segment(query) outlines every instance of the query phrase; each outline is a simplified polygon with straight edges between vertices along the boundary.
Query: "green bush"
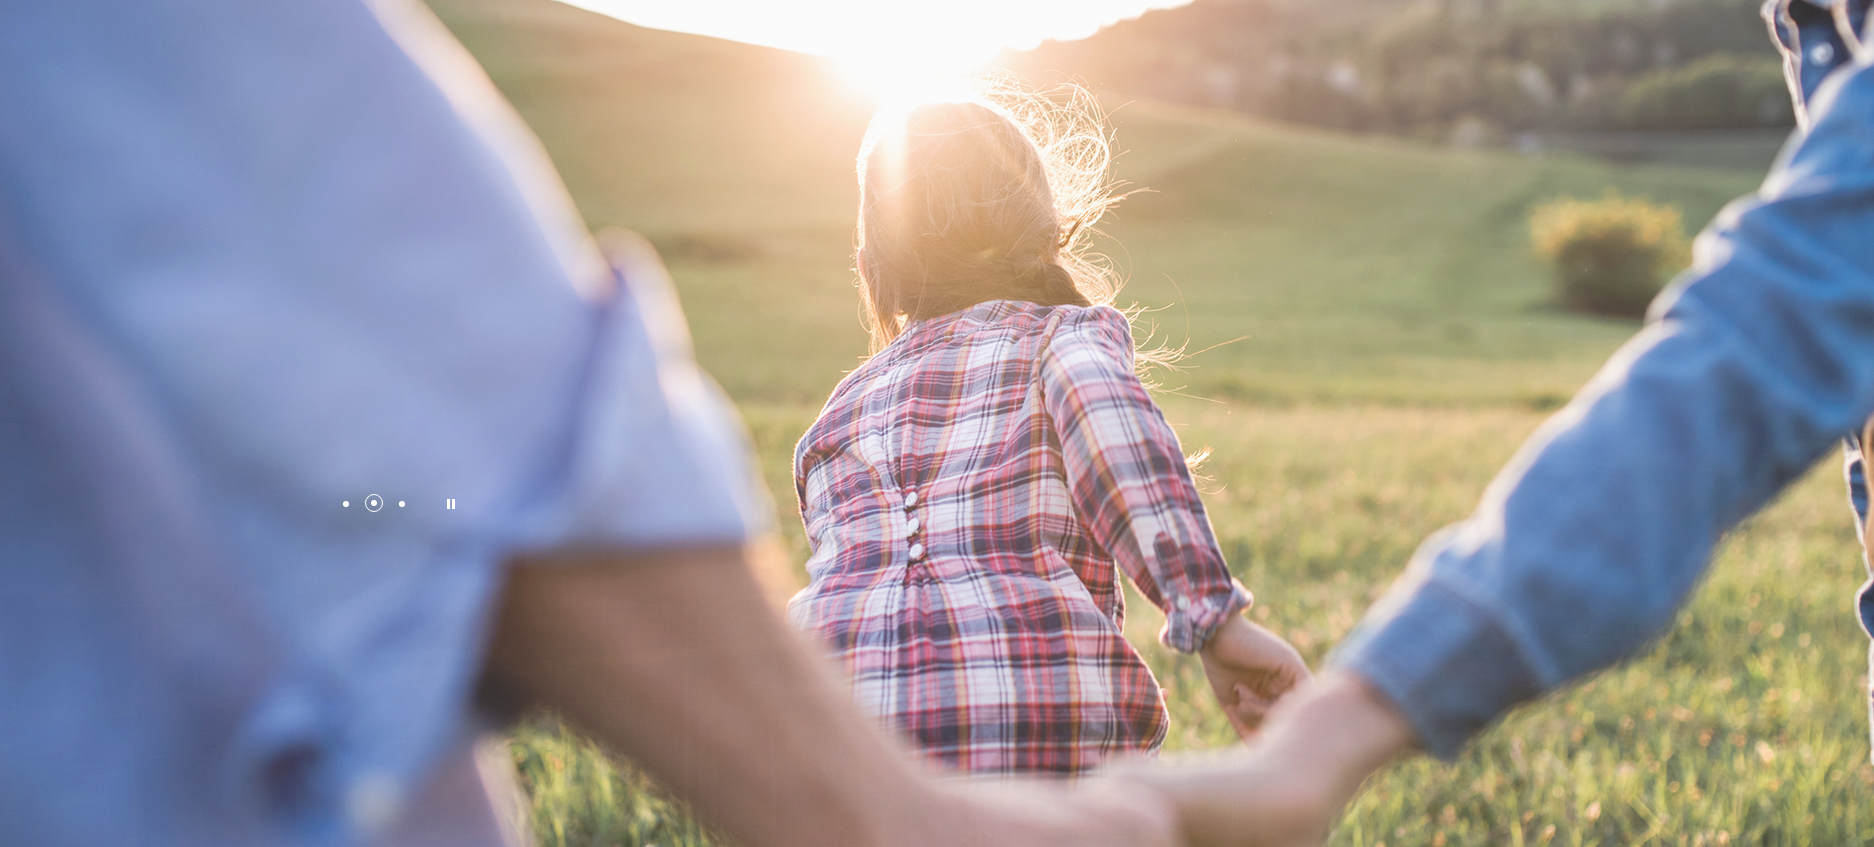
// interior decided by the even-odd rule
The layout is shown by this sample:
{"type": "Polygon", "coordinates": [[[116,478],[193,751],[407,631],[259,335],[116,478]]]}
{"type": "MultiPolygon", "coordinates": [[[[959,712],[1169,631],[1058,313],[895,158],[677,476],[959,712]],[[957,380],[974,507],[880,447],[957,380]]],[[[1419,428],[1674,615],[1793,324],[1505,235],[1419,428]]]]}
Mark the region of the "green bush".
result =
{"type": "Polygon", "coordinates": [[[1535,253],[1553,266],[1560,300],[1565,306],[1597,314],[1627,317],[1641,316],[1668,277],[1686,263],[1690,256],[1679,210],[1675,207],[1655,204],[1643,199],[1622,197],[1610,191],[1602,200],[1588,201],[1565,198],[1538,207],[1531,215],[1530,230],[1535,253]]]}

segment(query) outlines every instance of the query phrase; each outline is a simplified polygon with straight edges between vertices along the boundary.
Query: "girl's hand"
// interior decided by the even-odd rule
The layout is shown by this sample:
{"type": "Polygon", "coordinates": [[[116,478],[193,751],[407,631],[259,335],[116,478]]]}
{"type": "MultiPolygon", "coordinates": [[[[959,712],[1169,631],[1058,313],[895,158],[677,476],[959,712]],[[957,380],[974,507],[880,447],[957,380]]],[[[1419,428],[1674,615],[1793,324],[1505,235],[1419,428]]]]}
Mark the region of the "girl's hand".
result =
{"type": "Polygon", "coordinates": [[[1168,756],[1152,764],[1120,765],[1104,778],[1144,784],[1172,803],[1186,847],[1319,847],[1326,839],[1337,816],[1370,774],[1417,743],[1413,730],[1396,708],[1360,677],[1339,672],[1284,697],[1256,741],[1239,750],[1198,756],[1168,756]]]}
{"type": "Polygon", "coordinates": [[[1241,737],[1247,740],[1254,737],[1266,714],[1282,696],[1311,679],[1311,674],[1296,650],[1281,637],[1239,615],[1233,615],[1212,637],[1200,652],[1206,676],[1226,715],[1241,737]]]}

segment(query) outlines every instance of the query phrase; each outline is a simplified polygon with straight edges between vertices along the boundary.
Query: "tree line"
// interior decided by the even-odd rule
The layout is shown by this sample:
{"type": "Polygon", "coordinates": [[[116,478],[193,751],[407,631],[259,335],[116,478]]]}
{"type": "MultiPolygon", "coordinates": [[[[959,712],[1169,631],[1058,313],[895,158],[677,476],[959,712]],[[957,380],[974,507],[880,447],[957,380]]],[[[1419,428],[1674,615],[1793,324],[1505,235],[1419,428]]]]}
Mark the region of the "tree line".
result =
{"type": "Polygon", "coordinates": [[[1278,119],[1347,130],[1439,137],[1467,127],[1505,133],[1528,131],[1695,130],[1788,127],[1793,121],[1781,69],[1754,0],[1695,0],[1607,5],[1530,0],[1198,0],[1184,7],[1147,13],[1075,42],[1045,42],[1034,50],[1003,55],[1002,65],[1036,79],[1067,75],[1110,93],[1227,108],[1278,119]]]}

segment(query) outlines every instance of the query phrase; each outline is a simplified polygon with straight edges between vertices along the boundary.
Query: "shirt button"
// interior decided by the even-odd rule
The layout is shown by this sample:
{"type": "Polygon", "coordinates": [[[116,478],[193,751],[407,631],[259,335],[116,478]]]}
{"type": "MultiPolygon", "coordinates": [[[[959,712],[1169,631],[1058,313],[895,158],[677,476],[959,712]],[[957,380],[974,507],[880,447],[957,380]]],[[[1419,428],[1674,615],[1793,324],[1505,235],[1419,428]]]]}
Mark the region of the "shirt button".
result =
{"type": "Polygon", "coordinates": [[[919,543],[913,543],[910,547],[908,552],[910,559],[915,560],[921,559],[926,551],[923,544],[919,543]]]}
{"type": "Polygon", "coordinates": [[[919,531],[921,526],[919,520],[914,517],[909,519],[906,530],[906,537],[910,538],[916,535],[919,531]]]}
{"type": "Polygon", "coordinates": [[[1834,49],[1831,43],[1825,42],[1816,44],[1808,50],[1808,56],[1811,63],[1818,66],[1827,65],[1834,57],[1834,49]]]}
{"type": "Polygon", "coordinates": [[[915,507],[919,500],[919,496],[915,490],[907,490],[904,496],[904,508],[908,510],[915,507]]]}
{"type": "Polygon", "coordinates": [[[1179,611],[1186,611],[1190,606],[1191,602],[1189,598],[1185,596],[1180,596],[1176,598],[1175,605],[1179,611]]]}

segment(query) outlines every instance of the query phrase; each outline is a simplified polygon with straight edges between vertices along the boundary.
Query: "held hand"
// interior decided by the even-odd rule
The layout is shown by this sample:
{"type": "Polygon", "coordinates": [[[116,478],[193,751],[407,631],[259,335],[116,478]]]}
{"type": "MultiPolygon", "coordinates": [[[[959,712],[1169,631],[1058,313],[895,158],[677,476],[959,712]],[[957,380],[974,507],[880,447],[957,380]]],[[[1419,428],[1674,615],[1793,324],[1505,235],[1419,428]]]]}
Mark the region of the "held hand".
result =
{"type": "Polygon", "coordinates": [[[1368,775],[1414,745],[1414,735],[1402,716],[1361,679],[1350,674],[1333,674],[1285,698],[1277,707],[1260,737],[1246,748],[1202,758],[1169,758],[1147,765],[1123,766],[1109,778],[1134,782],[1169,799],[1177,810],[1181,833],[1190,847],[1317,847],[1326,839],[1335,820],[1368,775]]]}
{"type": "Polygon", "coordinates": [[[1233,615],[1212,637],[1200,653],[1207,678],[1226,715],[1240,736],[1246,740],[1252,738],[1268,712],[1282,696],[1311,679],[1311,674],[1295,649],[1279,636],[1239,615],[1233,615]]]}
{"type": "Polygon", "coordinates": [[[1174,806],[1163,794],[1147,785],[1095,778],[1071,789],[1059,783],[1021,781],[992,784],[951,784],[944,788],[953,801],[951,812],[920,831],[922,840],[914,843],[935,847],[1174,847],[1183,843],[1174,806]]]}

